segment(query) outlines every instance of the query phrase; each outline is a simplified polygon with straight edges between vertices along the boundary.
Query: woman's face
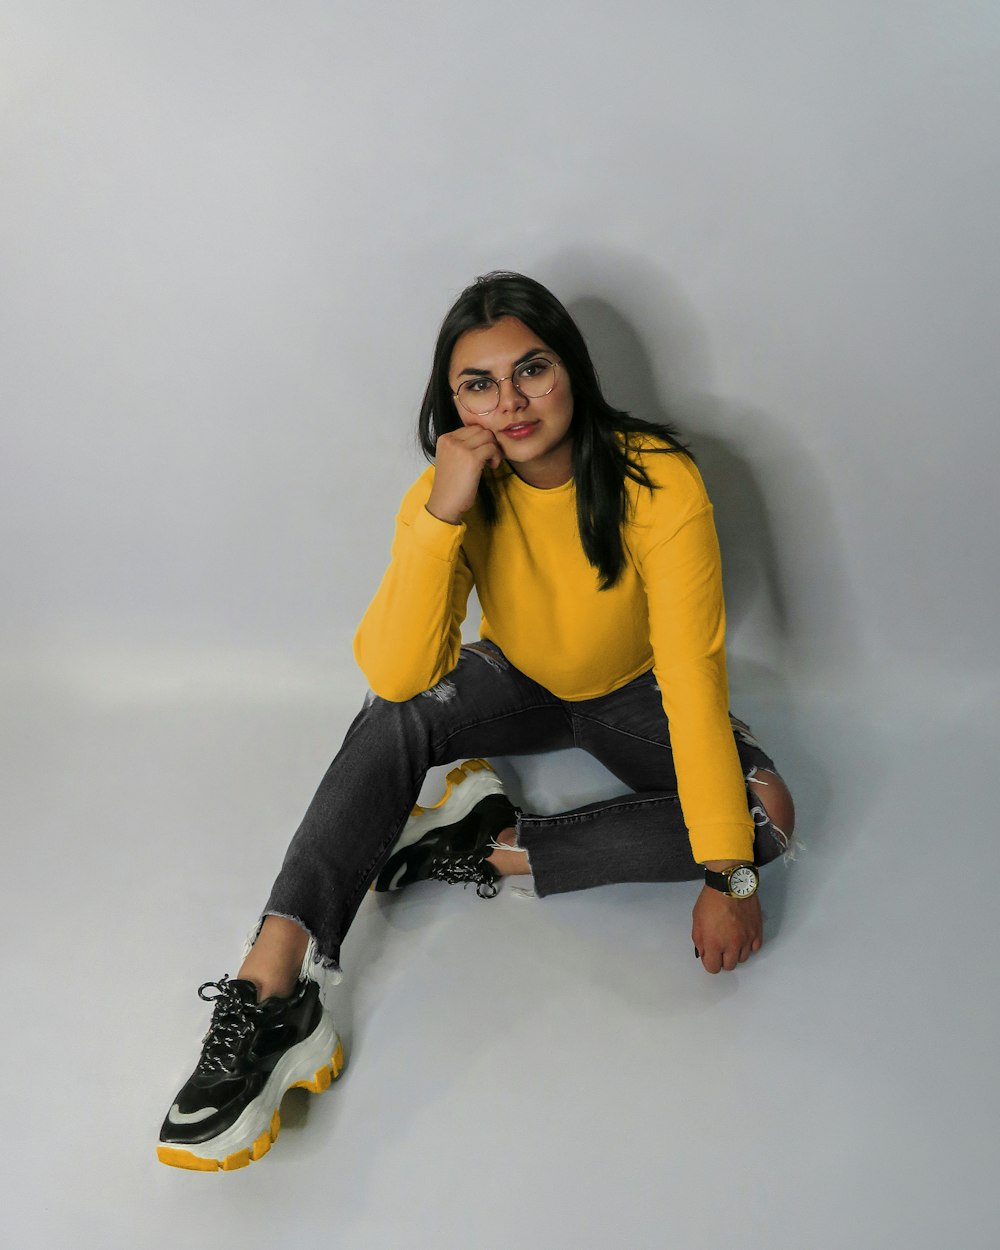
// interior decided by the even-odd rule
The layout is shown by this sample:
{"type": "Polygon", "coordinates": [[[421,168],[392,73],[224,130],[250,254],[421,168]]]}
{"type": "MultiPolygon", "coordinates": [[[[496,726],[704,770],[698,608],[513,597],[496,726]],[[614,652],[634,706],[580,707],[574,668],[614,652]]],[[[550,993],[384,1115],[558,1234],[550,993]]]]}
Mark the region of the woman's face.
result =
{"type": "Polygon", "coordinates": [[[555,353],[518,319],[506,316],[487,328],[468,331],[457,340],[450,359],[449,382],[453,393],[469,378],[490,378],[500,381],[500,401],[496,408],[486,415],[474,415],[455,397],[456,410],[464,425],[478,425],[493,433],[506,460],[521,479],[538,488],[550,488],[568,481],[571,476],[571,428],[574,401],[566,370],[555,353]],[[511,379],[514,370],[531,362],[536,356],[557,364],[553,389],[546,395],[531,399],[518,392],[511,379]]]}

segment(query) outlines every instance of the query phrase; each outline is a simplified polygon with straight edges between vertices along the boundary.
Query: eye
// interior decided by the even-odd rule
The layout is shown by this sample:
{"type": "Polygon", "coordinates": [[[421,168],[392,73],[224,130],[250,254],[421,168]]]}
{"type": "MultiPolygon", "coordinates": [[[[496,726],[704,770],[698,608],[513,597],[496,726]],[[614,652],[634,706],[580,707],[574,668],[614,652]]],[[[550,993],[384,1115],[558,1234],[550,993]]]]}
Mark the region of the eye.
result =
{"type": "Polygon", "coordinates": [[[515,382],[528,396],[540,396],[548,393],[553,388],[555,368],[551,361],[543,357],[539,357],[526,362],[517,369],[515,376],[515,382]]]}
{"type": "Polygon", "coordinates": [[[491,378],[474,378],[462,383],[461,389],[472,395],[482,394],[488,391],[494,384],[491,378]]]}

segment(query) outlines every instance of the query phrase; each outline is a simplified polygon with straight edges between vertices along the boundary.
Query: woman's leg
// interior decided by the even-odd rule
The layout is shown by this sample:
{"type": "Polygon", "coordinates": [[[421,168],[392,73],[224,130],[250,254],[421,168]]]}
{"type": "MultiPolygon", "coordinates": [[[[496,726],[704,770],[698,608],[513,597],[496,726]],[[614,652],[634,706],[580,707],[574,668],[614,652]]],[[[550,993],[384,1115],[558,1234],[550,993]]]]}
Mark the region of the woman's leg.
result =
{"type": "Polygon", "coordinates": [[[496,647],[479,642],[463,648],[457,667],[433,688],[403,703],[392,703],[370,694],[328,771],[290,845],[264,910],[265,920],[240,974],[258,985],[261,995],[284,992],[296,981],[309,934],[315,938],[315,958],[327,968],[338,968],[341,943],[367,890],[389,854],[411,812],[428,768],[467,756],[529,754],[572,746],[570,721],[561,702],[510,665],[496,647]]]}
{"type": "Polygon", "coordinates": [[[500,654],[481,644],[464,649],[456,669],[434,687],[403,703],[391,703],[369,694],[291,843],[265,909],[265,918],[237,978],[202,984],[198,994],[215,1006],[196,1069],[178,1092],[160,1130],[158,1157],[169,1165],[198,1170],[241,1168],[266,1153],[278,1134],[280,1101],[286,1089],[299,1084],[317,1093],[327,1087],[343,1066],[343,1052],[333,1021],[321,1003],[315,978],[300,977],[310,935],[315,941],[314,959],[335,969],[342,940],[367,889],[408,818],[428,767],[467,755],[537,751],[571,744],[570,722],[560,702],[512,668],[500,654]]]}
{"type": "MultiPolygon", "coordinates": [[[[575,744],[596,757],[636,793],[549,817],[521,815],[515,831],[506,831],[497,841],[515,845],[520,850],[497,851],[492,862],[499,872],[533,871],[536,891],[542,895],[615,882],[698,880],[703,871],[693,858],[677,792],[668,728],[659,692],[652,673],[646,673],[618,691],[595,700],[566,704],[573,723],[575,744]]],[[[761,866],[788,850],[795,815],[790,796],[773,763],[743,723],[732,717],[735,741],[746,778],[748,809],[755,822],[754,859],[761,866]]]]}

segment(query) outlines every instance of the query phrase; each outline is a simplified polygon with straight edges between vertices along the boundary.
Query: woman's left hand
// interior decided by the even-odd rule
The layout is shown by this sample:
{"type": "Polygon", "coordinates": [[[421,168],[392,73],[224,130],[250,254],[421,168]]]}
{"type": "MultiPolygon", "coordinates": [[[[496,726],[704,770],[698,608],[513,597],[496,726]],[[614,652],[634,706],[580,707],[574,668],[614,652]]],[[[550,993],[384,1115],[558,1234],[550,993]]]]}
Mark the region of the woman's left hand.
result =
{"type": "Polygon", "coordinates": [[[724,969],[730,971],[761,948],[763,937],[762,915],[757,894],[745,899],[733,898],[705,885],[694,907],[692,936],[695,948],[707,971],[714,974],[724,969]]]}

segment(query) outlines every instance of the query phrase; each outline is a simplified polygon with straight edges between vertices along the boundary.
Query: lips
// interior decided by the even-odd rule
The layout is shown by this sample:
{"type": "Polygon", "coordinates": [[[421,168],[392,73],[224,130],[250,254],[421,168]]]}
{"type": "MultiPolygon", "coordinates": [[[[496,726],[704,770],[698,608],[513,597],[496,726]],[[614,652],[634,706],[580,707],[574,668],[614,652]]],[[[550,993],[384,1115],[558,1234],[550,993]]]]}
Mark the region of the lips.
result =
{"type": "Polygon", "coordinates": [[[533,422],[513,423],[507,427],[502,428],[500,433],[505,435],[514,436],[524,435],[535,428],[539,422],[533,422]]]}

